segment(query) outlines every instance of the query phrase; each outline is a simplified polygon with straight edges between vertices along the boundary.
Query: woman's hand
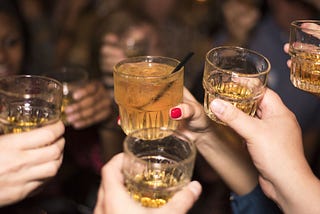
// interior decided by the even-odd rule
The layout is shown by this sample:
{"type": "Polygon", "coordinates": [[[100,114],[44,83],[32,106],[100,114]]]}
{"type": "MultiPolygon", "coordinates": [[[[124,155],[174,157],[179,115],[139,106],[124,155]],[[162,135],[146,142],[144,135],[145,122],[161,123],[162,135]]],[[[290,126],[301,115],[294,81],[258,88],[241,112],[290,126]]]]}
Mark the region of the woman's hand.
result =
{"type": "Polygon", "coordinates": [[[16,134],[8,134],[0,136],[0,207],[6,205],[10,204],[23,199],[40,186],[47,180],[55,176],[62,162],[65,141],[62,137],[64,130],[64,125],[60,120],[59,122],[51,125],[44,126],[44,127],[27,132],[16,134]]]}

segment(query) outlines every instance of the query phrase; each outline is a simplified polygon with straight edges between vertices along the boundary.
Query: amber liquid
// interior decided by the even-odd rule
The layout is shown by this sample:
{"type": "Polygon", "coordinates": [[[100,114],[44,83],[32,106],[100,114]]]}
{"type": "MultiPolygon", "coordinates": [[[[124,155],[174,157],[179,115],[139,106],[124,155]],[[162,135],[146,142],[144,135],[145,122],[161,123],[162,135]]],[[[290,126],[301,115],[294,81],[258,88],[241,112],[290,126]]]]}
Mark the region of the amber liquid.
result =
{"type": "Polygon", "coordinates": [[[74,101],[71,94],[67,94],[69,95],[64,95],[62,100],[61,113],[61,119],[65,125],[69,125],[69,124],[66,118],[65,110],[66,106],[67,106],[74,102],[74,101]]]}
{"type": "MultiPolygon", "coordinates": [[[[131,177],[127,175],[125,180],[125,184],[132,198],[142,204],[143,206],[148,207],[156,208],[161,206],[167,203],[174,194],[178,191],[190,181],[190,179],[185,178],[182,170],[175,168],[170,169],[166,168],[166,169],[152,169],[147,170],[142,173],[135,176],[136,177],[131,177]]],[[[146,161],[155,162],[174,162],[174,160],[169,159],[159,156],[148,156],[141,158],[146,161]]]]}
{"type": "Polygon", "coordinates": [[[207,115],[213,120],[221,124],[225,124],[216,117],[214,113],[211,112],[209,105],[215,98],[219,98],[233,104],[233,105],[241,110],[250,116],[254,116],[257,108],[258,103],[261,99],[264,93],[264,89],[261,85],[260,89],[250,89],[250,88],[235,82],[218,82],[218,76],[213,75],[205,82],[204,80],[203,84],[205,89],[204,108],[207,115]]]}
{"type": "Polygon", "coordinates": [[[60,117],[60,109],[56,109],[55,107],[48,103],[44,101],[40,100],[33,100],[29,103],[19,102],[12,102],[8,108],[7,107],[6,117],[2,116],[0,117],[1,123],[1,129],[4,134],[11,133],[19,133],[29,131],[36,128],[41,127],[51,122],[57,121],[60,117]]]}
{"type": "Polygon", "coordinates": [[[294,50],[290,49],[291,59],[292,59],[290,79],[294,86],[302,90],[312,93],[319,94],[320,92],[320,53],[311,53],[294,50]]]}
{"type": "MultiPolygon", "coordinates": [[[[169,109],[178,104],[182,101],[183,85],[183,71],[179,71],[172,75],[168,75],[173,71],[174,67],[165,64],[140,62],[142,63],[126,64],[122,65],[114,75],[114,86],[115,100],[118,105],[121,119],[121,125],[124,132],[128,134],[135,130],[153,127],[163,127],[171,129],[176,129],[177,125],[177,121],[171,120],[169,116],[169,109]]],[[[153,136],[157,136],[156,132],[153,136]]]]}

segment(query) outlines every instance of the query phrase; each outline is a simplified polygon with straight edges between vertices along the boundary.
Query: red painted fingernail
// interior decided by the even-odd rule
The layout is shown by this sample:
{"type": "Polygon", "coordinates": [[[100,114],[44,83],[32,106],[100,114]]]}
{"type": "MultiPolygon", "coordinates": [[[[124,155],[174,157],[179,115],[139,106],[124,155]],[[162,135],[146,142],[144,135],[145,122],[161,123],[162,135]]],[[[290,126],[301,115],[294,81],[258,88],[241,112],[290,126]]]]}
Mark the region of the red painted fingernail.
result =
{"type": "Polygon", "coordinates": [[[180,108],[175,108],[171,109],[171,110],[170,114],[171,118],[176,119],[181,117],[182,116],[182,112],[180,108]]]}
{"type": "Polygon", "coordinates": [[[117,123],[120,127],[121,125],[121,120],[119,115],[117,118],[117,123]]]}

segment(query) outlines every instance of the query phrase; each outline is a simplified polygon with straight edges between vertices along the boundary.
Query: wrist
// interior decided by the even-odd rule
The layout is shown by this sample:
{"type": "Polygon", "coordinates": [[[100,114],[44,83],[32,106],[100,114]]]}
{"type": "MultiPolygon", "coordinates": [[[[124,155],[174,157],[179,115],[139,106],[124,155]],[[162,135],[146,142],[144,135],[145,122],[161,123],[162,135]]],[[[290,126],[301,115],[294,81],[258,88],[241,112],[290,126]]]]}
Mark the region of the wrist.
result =
{"type": "Polygon", "coordinates": [[[282,208],[285,213],[320,213],[320,208],[318,205],[320,198],[320,182],[310,169],[309,164],[302,169],[295,169],[287,178],[280,181],[275,182],[276,197],[275,199],[282,208]]]}

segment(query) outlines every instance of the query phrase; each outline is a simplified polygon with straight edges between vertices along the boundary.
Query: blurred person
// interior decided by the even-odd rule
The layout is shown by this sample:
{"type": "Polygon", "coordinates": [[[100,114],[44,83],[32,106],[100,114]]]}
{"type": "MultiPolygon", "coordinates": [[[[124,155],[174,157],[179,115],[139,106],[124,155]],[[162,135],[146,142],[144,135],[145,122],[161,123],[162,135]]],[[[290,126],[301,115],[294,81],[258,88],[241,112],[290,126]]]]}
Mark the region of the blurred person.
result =
{"type": "MultiPolygon", "coordinates": [[[[143,0],[133,0],[124,2],[114,14],[124,14],[119,22],[119,15],[105,16],[106,24],[101,25],[107,27],[111,25],[115,25],[119,28],[126,29],[127,24],[133,25],[132,21],[139,23],[147,23],[149,30],[143,31],[143,27],[141,32],[150,39],[149,43],[149,47],[145,55],[160,55],[178,59],[182,59],[188,52],[192,51],[196,53],[194,57],[189,62],[185,72],[185,84],[189,89],[194,83],[194,77],[198,74],[194,71],[201,69],[203,59],[209,40],[206,35],[199,33],[196,29],[195,24],[190,24],[185,17],[188,10],[179,2],[175,0],[164,0],[166,1],[154,0],[149,1],[143,0]]],[[[127,57],[122,47],[121,49],[119,34],[106,31],[101,36],[100,55],[100,62],[98,66],[104,74],[110,76],[113,66],[122,59],[127,57]]]]}
{"type": "Polygon", "coordinates": [[[246,46],[252,32],[256,26],[260,19],[263,14],[263,8],[264,6],[263,1],[247,0],[227,0],[220,3],[223,22],[220,24],[221,28],[216,35],[213,35],[214,41],[214,45],[225,45],[246,46]]]}
{"type": "Polygon", "coordinates": [[[24,70],[23,65],[25,58],[25,52],[24,52],[26,48],[24,40],[27,39],[24,37],[25,33],[23,28],[19,19],[12,15],[14,12],[14,8],[9,5],[2,3],[0,6],[0,25],[1,23],[0,36],[1,45],[0,54],[0,75],[2,76],[15,75],[21,73],[21,70],[24,70]]]}
{"type": "Polygon", "coordinates": [[[201,192],[201,186],[198,182],[194,181],[190,182],[188,185],[178,192],[170,199],[168,203],[161,207],[156,209],[152,208],[147,208],[143,207],[131,198],[123,184],[124,177],[123,176],[121,170],[123,158],[123,153],[122,153],[115,156],[103,167],[102,172],[102,179],[99,190],[98,195],[98,200],[94,210],[94,214],[103,214],[110,213],[114,214],[121,213],[127,213],[129,209],[131,213],[141,214],[144,213],[165,214],[171,213],[178,214],[187,213],[188,210],[198,198],[201,192]]]}
{"type": "Polygon", "coordinates": [[[26,132],[17,134],[6,134],[0,136],[0,191],[0,207],[15,203],[22,200],[39,189],[43,184],[56,175],[62,162],[65,141],[63,137],[64,129],[64,124],[60,121],[59,122],[26,132]]]}

